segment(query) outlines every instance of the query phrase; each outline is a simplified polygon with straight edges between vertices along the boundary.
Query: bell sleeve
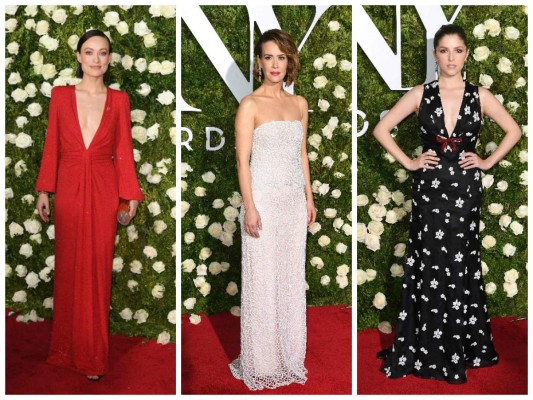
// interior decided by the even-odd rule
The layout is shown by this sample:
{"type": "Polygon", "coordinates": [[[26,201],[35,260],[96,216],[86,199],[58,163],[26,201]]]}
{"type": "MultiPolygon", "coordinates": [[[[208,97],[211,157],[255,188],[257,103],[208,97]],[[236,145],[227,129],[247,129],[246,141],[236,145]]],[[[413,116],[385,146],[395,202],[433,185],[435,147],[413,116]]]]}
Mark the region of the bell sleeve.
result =
{"type": "Polygon", "coordinates": [[[36,184],[36,191],[44,191],[52,193],[56,191],[57,174],[59,158],[59,136],[58,121],[59,97],[58,88],[53,88],[51,92],[51,98],[49,106],[48,124],[47,129],[44,148],[39,172],[36,184]]]}
{"type": "Polygon", "coordinates": [[[144,196],[141,190],[137,179],[133,155],[133,150],[131,126],[131,120],[129,96],[124,92],[119,92],[120,96],[117,127],[115,133],[114,158],[114,165],[118,182],[118,187],[119,197],[126,200],[144,200],[144,196]]]}

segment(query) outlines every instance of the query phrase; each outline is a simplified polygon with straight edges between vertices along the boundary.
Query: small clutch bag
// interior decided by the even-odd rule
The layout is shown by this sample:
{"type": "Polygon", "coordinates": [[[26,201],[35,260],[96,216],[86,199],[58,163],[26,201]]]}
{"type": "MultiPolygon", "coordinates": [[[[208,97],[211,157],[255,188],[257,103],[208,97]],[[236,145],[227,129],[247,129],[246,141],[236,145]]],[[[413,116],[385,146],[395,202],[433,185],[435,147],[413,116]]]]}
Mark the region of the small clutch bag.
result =
{"type": "Polygon", "coordinates": [[[120,224],[125,226],[129,224],[131,218],[129,214],[129,202],[128,200],[120,199],[120,200],[117,211],[117,220],[120,224]]]}

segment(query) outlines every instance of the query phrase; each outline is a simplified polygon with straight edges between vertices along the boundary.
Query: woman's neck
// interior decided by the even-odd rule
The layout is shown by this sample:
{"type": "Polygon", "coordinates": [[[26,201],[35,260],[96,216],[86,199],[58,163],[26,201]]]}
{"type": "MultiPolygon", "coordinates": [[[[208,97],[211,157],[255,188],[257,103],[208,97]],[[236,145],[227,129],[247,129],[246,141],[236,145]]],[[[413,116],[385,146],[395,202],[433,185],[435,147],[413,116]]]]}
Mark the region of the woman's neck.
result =
{"type": "Polygon", "coordinates": [[[92,77],[84,75],[80,83],[76,85],[77,89],[85,91],[91,94],[106,92],[107,89],[105,85],[102,77],[92,77]]]}
{"type": "Polygon", "coordinates": [[[262,84],[261,89],[262,96],[263,95],[269,97],[276,98],[280,98],[284,95],[283,82],[278,82],[274,83],[266,81],[262,84]]]}

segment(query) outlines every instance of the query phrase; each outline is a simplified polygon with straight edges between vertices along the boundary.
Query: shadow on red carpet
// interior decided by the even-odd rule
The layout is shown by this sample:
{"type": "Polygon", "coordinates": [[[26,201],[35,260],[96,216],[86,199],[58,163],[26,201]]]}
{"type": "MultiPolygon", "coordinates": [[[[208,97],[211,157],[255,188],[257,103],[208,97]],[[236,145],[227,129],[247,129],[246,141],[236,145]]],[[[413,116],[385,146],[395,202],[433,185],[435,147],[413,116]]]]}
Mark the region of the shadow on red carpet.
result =
{"type": "Polygon", "coordinates": [[[131,337],[113,334],[109,339],[110,348],[108,373],[97,382],[88,381],[85,376],[65,368],[50,365],[45,362],[51,333],[51,320],[27,324],[15,321],[16,316],[6,317],[6,365],[5,380],[6,394],[176,394],[176,345],[171,343],[164,346],[142,337],[131,337]]]}
{"type": "Polygon", "coordinates": [[[380,350],[393,344],[394,334],[384,335],[376,329],[370,329],[358,332],[357,349],[358,377],[357,394],[527,394],[527,320],[515,321],[517,317],[491,318],[491,328],[495,347],[499,355],[499,363],[491,367],[472,369],[467,369],[467,383],[459,385],[454,385],[441,381],[420,378],[409,375],[404,378],[388,379],[379,369],[383,361],[376,358],[376,353],[380,350]]]}
{"type": "Polygon", "coordinates": [[[352,318],[351,309],[344,306],[307,307],[307,348],[305,364],[308,371],[306,385],[294,384],[274,389],[251,391],[241,381],[234,378],[227,365],[240,354],[240,318],[227,313],[209,315],[201,314],[202,320],[200,324],[194,325],[189,322],[188,315],[182,315],[182,394],[351,394],[352,358],[351,322],[352,318]]]}

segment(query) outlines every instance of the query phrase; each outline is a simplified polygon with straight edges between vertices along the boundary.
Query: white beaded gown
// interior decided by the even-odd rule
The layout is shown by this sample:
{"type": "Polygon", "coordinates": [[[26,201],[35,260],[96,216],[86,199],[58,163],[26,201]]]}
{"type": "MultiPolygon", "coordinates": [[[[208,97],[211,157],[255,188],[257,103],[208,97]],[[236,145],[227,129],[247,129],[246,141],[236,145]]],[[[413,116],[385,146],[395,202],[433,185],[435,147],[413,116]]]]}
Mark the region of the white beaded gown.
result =
{"type": "Polygon", "coordinates": [[[303,128],[300,121],[270,121],[254,129],[250,163],[252,195],[262,223],[259,239],[248,235],[243,228],[244,205],[240,215],[242,247],[241,334],[241,349],[239,357],[228,365],[235,378],[243,380],[250,390],[271,389],[293,383],[304,384],[307,379],[304,364],[306,349],[306,302],[305,257],[307,226],[307,215],[304,179],[301,160],[301,148],[303,137],[303,128]]]}

